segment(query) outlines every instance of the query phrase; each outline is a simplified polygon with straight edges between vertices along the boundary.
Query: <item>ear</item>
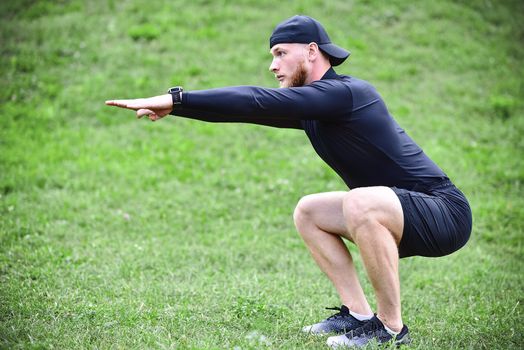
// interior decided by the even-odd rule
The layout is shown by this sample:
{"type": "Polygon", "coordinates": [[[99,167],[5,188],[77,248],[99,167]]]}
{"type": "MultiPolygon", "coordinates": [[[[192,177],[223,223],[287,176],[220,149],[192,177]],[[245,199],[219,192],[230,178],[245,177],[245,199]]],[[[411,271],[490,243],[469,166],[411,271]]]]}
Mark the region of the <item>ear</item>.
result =
{"type": "Polygon", "coordinates": [[[312,42],[308,44],[308,58],[310,61],[314,61],[317,60],[320,55],[321,55],[320,50],[317,44],[318,43],[312,42]]]}

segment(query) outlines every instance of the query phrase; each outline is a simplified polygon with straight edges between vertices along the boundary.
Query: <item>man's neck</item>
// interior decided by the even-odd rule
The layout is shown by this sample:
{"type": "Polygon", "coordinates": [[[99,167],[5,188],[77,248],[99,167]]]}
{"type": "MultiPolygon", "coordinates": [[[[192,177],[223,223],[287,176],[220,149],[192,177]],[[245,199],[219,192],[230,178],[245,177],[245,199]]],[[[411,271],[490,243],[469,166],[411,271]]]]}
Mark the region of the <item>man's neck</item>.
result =
{"type": "Polygon", "coordinates": [[[318,80],[321,80],[322,78],[331,67],[332,66],[328,63],[324,64],[321,64],[314,66],[312,71],[310,75],[310,81],[307,83],[311,83],[318,80]]]}

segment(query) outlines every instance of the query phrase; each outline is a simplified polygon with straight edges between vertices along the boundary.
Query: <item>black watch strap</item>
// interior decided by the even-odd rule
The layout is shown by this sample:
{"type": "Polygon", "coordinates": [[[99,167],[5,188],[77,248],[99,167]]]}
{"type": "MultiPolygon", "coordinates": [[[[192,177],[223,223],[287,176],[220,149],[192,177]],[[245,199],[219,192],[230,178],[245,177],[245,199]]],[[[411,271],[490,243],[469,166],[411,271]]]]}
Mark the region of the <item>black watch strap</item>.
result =
{"type": "Polygon", "coordinates": [[[180,86],[176,86],[178,87],[171,87],[168,91],[169,94],[171,94],[173,103],[173,105],[182,103],[182,98],[183,88],[180,86]]]}

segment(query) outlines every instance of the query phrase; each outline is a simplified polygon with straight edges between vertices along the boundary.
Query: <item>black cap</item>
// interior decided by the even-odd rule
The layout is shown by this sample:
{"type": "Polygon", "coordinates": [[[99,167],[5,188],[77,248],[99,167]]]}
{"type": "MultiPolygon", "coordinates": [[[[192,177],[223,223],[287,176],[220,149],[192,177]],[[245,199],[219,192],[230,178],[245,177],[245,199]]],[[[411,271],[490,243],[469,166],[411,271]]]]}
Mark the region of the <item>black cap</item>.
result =
{"type": "Polygon", "coordinates": [[[311,17],[301,15],[297,15],[287,19],[276,26],[270,38],[270,48],[277,44],[284,43],[302,43],[307,44],[314,41],[319,46],[320,50],[328,55],[332,66],[337,66],[344,62],[346,58],[350,56],[350,52],[332,43],[327,33],[321,24],[311,17]]]}

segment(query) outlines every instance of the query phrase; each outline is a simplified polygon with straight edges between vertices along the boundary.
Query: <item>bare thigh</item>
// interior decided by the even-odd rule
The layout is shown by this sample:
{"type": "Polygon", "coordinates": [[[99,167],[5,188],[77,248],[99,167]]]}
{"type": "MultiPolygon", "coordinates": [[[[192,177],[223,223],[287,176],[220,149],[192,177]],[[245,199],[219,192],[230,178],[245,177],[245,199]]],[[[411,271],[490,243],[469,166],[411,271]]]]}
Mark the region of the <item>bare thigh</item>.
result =
{"type": "Polygon", "coordinates": [[[397,195],[391,188],[383,186],[375,186],[371,187],[362,187],[354,189],[348,192],[344,198],[343,209],[347,227],[350,235],[354,234],[361,228],[365,228],[365,231],[372,232],[369,225],[378,224],[388,229],[398,246],[403,236],[404,219],[404,215],[401,203],[397,195]]]}
{"type": "Polygon", "coordinates": [[[353,241],[352,235],[358,227],[366,224],[370,220],[374,220],[388,229],[398,245],[402,237],[403,229],[403,209],[397,196],[391,188],[382,186],[364,187],[354,189],[348,192],[344,191],[329,192],[307,195],[300,200],[297,206],[297,210],[307,214],[308,218],[320,229],[326,232],[339,235],[353,241]]]}

